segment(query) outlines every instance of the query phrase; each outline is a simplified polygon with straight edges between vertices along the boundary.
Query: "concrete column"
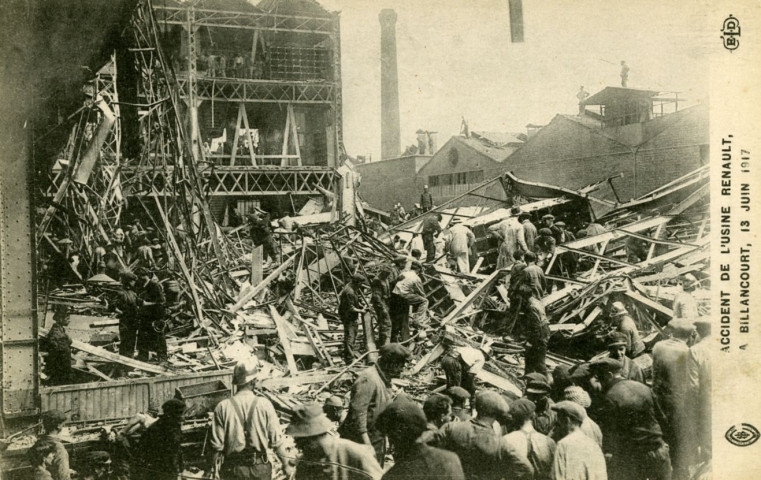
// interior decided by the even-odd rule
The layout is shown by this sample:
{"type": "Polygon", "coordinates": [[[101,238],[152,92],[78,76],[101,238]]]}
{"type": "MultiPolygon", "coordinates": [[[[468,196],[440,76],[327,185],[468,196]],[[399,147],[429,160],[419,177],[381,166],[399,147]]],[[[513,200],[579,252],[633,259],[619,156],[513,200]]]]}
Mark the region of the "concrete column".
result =
{"type": "Polygon", "coordinates": [[[382,139],[381,159],[398,157],[401,152],[399,100],[398,95],[398,79],[395,28],[397,16],[393,9],[382,9],[379,18],[381,26],[381,65],[382,139]]]}

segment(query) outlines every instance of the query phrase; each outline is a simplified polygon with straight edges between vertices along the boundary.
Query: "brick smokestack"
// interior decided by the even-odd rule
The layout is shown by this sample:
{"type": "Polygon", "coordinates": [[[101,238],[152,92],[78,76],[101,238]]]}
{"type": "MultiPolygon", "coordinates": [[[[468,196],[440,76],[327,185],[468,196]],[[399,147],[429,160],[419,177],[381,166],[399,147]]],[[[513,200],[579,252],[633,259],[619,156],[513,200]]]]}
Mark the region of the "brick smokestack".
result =
{"type": "Polygon", "coordinates": [[[379,18],[381,26],[381,90],[382,142],[381,159],[398,157],[401,152],[400,127],[397,62],[395,27],[397,16],[393,9],[382,9],[379,18]]]}

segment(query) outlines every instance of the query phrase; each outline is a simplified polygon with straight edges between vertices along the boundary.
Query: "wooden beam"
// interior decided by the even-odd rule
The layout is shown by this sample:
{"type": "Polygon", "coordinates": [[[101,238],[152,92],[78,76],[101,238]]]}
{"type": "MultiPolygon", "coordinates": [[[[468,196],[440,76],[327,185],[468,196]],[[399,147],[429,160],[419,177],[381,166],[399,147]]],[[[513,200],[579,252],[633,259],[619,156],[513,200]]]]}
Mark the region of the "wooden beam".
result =
{"type": "Polygon", "coordinates": [[[445,325],[449,323],[467,309],[476,299],[479,296],[487,290],[499,277],[505,271],[502,269],[497,269],[477,287],[441,321],[441,325],[445,325]]]}
{"type": "Polygon", "coordinates": [[[291,375],[295,376],[298,372],[297,368],[291,347],[290,339],[288,338],[287,331],[284,320],[281,317],[274,306],[270,305],[269,307],[271,315],[278,331],[279,338],[285,354],[288,367],[291,375]]]}
{"type": "Polygon", "coordinates": [[[273,271],[260,283],[241,297],[239,301],[228,310],[232,312],[235,312],[242,308],[245,304],[253,298],[264,289],[275,279],[292,264],[295,258],[295,255],[285,260],[278,268],[273,271]]]}

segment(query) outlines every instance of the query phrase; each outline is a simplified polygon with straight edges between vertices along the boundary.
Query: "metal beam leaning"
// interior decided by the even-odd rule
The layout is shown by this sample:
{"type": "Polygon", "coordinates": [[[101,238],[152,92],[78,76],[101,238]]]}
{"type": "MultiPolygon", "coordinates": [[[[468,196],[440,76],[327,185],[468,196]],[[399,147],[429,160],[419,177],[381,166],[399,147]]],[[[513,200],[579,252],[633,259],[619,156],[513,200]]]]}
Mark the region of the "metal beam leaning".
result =
{"type": "Polygon", "coordinates": [[[231,312],[235,312],[242,308],[244,305],[265,288],[284,271],[292,264],[296,256],[295,254],[286,260],[276,269],[272,272],[261,282],[242,296],[235,305],[234,305],[228,310],[231,312]]]}
{"type": "Polygon", "coordinates": [[[442,326],[449,323],[457,317],[475,301],[477,297],[486,291],[499,277],[505,271],[502,269],[497,269],[476,288],[440,322],[442,326]]]}
{"type": "Polygon", "coordinates": [[[271,315],[277,329],[279,338],[285,354],[289,372],[294,377],[298,371],[291,347],[290,339],[288,338],[286,328],[283,320],[273,305],[270,305],[269,308],[271,315]]]}

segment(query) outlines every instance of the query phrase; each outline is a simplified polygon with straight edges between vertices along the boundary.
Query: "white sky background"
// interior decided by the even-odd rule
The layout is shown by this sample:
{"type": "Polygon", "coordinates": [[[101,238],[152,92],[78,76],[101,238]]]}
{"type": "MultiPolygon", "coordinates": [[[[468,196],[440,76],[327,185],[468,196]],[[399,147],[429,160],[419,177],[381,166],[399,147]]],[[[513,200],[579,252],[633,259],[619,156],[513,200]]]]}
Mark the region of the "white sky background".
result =
{"type": "Polygon", "coordinates": [[[471,130],[524,132],[527,123],[547,124],[556,113],[577,113],[576,93],[581,84],[592,94],[607,86],[620,86],[620,61],[625,59],[630,67],[629,87],[681,92],[680,97],[705,101],[708,88],[707,53],[721,45],[721,23],[708,25],[706,1],[650,0],[523,0],[524,43],[510,43],[508,0],[319,0],[326,9],[341,12],[344,145],[351,156],[371,154],[374,162],[380,159],[380,25],[377,17],[382,8],[393,8],[397,14],[397,47],[402,147],[416,143],[414,131],[421,128],[439,132],[439,146],[459,132],[462,115],[467,119],[471,130]]]}

